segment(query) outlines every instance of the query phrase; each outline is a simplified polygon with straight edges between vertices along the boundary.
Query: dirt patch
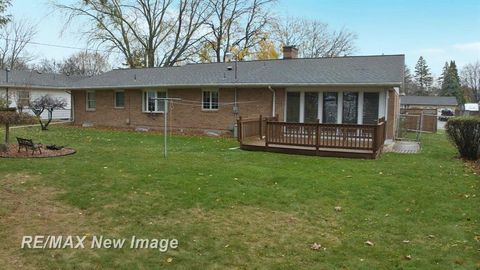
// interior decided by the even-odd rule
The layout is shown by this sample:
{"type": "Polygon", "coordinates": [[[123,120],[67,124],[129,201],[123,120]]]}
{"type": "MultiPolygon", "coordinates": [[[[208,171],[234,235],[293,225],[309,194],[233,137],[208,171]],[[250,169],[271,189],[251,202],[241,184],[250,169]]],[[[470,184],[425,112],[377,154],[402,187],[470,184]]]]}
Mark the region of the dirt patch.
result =
{"type": "Polygon", "coordinates": [[[69,148],[63,148],[59,150],[52,150],[48,149],[44,146],[41,147],[41,154],[39,151],[35,151],[33,154],[31,150],[26,151],[23,147],[19,152],[18,145],[14,145],[10,144],[11,145],[7,145],[7,152],[0,152],[0,157],[3,158],[40,158],[57,157],[71,155],[76,153],[76,150],[69,148]]]}
{"type": "Polygon", "coordinates": [[[61,194],[58,190],[42,185],[38,177],[34,177],[24,174],[16,174],[14,175],[7,175],[0,180],[0,222],[0,264],[2,269],[42,269],[37,265],[40,258],[46,259],[47,255],[52,260],[64,256],[68,256],[75,251],[61,250],[61,252],[54,250],[21,250],[21,240],[24,235],[75,235],[86,234],[89,227],[84,213],[78,209],[60,203],[54,198],[61,194]]]}

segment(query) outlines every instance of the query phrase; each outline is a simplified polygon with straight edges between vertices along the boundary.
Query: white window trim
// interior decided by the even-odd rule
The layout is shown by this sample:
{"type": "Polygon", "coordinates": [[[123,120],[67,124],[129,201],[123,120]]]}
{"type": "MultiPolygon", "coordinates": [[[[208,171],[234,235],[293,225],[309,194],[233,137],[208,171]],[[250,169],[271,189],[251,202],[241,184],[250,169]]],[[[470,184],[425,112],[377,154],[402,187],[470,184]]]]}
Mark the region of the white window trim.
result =
{"type": "Polygon", "coordinates": [[[95,91],[90,90],[86,91],[85,101],[86,111],[96,111],[96,91],[95,91]],[[95,103],[95,107],[94,108],[90,108],[89,105],[89,100],[88,95],[89,97],[89,93],[93,93],[95,96],[95,100],[94,98],[95,103]]]}
{"type": "MultiPolygon", "coordinates": [[[[161,114],[165,113],[164,111],[160,111],[154,110],[156,111],[151,111],[145,110],[145,93],[148,92],[156,92],[154,93],[161,92],[165,92],[165,95],[167,99],[168,97],[168,91],[165,89],[149,89],[147,90],[143,90],[142,93],[142,112],[145,113],[152,113],[161,114]]],[[[154,103],[157,104],[157,103],[158,102],[154,103]]],[[[156,107],[158,106],[156,105],[155,105],[156,107]]]]}
{"type": "MultiPolygon", "coordinates": [[[[346,90],[330,91],[326,90],[306,89],[292,88],[288,88],[284,93],[284,103],[283,114],[285,121],[287,118],[287,111],[286,107],[287,97],[288,92],[300,92],[300,123],[303,123],[304,117],[304,105],[305,99],[304,92],[319,92],[318,105],[318,118],[320,123],[323,123],[323,101],[325,92],[337,92],[337,124],[342,124],[343,118],[343,93],[348,91],[346,90]]],[[[379,93],[378,118],[384,117],[387,118],[388,110],[388,99],[389,93],[385,90],[370,90],[361,89],[357,90],[352,90],[351,92],[358,92],[357,124],[363,124],[364,93],[379,93]]]]}
{"type": "Polygon", "coordinates": [[[117,109],[124,109],[125,107],[125,91],[123,90],[115,90],[114,93],[114,108],[117,109]],[[116,94],[118,93],[124,93],[124,106],[119,107],[118,105],[117,107],[117,98],[116,94]]]}
{"type": "Polygon", "coordinates": [[[219,93],[219,89],[202,89],[201,104],[202,111],[218,111],[219,109],[220,97],[219,93]],[[210,92],[210,102],[209,109],[205,109],[204,106],[204,93],[206,92],[210,92]],[[217,104],[217,108],[212,108],[212,98],[211,93],[213,92],[217,92],[217,97],[218,101],[217,104]]]}

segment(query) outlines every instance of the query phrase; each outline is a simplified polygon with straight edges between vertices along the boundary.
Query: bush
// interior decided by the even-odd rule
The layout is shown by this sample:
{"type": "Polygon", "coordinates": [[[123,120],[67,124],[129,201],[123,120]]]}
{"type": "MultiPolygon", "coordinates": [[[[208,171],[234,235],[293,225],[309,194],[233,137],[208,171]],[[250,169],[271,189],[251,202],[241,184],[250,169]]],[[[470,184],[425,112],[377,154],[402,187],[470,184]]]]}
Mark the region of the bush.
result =
{"type": "Polygon", "coordinates": [[[463,158],[471,160],[475,160],[479,158],[480,140],[480,117],[456,117],[448,120],[446,125],[446,129],[447,135],[449,139],[457,148],[460,154],[463,158]]]}

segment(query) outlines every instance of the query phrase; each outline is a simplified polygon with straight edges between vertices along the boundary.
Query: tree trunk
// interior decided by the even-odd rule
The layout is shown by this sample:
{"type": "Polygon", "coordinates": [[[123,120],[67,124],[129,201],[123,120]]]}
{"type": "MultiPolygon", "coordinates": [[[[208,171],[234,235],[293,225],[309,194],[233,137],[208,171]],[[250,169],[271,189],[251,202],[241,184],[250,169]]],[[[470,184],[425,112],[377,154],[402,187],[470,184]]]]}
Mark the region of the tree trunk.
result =
{"type": "Polygon", "coordinates": [[[7,123],[5,125],[5,145],[8,144],[10,135],[10,125],[11,124],[7,123]]]}
{"type": "Polygon", "coordinates": [[[9,124],[5,124],[5,133],[4,144],[0,144],[0,152],[6,152],[8,150],[7,146],[9,139],[9,130],[10,126],[9,124]]]}

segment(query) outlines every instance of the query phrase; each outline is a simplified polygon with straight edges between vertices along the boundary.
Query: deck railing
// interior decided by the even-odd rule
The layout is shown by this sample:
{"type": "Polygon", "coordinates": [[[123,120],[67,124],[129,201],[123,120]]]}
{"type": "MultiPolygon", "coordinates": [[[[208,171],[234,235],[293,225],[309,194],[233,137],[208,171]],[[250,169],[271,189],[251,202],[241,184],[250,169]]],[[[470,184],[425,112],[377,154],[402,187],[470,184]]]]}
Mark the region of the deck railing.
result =
{"type": "Polygon", "coordinates": [[[261,115],[257,118],[244,118],[240,117],[237,121],[238,133],[238,140],[241,142],[246,139],[255,137],[253,138],[263,139],[265,135],[266,131],[266,126],[268,121],[277,121],[278,116],[270,117],[265,117],[261,115]]]}
{"type": "Polygon", "coordinates": [[[239,131],[239,140],[242,144],[245,139],[250,138],[264,140],[267,148],[272,145],[287,145],[301,147],[314,147],[318,152],[320,148],[331,148],[357,150],[368,150],[376,153],[381,150],[385,140],[385,123],[384,119],[379,119],[378,124],[334,124],[277,122],[275,118],[271,120],[262,117],[255,119],[239,119],[238,123],[239,131]]]}

